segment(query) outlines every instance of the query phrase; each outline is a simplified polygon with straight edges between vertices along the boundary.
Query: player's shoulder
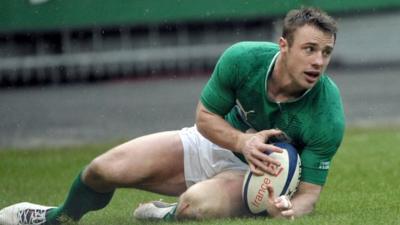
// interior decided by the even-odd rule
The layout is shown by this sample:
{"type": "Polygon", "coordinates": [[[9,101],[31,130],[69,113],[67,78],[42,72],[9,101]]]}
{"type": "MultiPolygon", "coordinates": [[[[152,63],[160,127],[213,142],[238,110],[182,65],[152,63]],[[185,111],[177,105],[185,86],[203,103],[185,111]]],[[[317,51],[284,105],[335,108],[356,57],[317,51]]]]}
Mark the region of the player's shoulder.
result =
{"type": "Polygon", "coordinates": [[[321,92],[322,91],[326,93],[326,94],[330,94],[335,96],[336,97],[340,97],[340,92],[339,88],[335,82],[330,78],[328,74],[323,74],[320,79],[321,92]]]}
{"type": "Polygon", "coordinates": [[[312,105],[310,114],[312,114],[312,122],[306,131],[311,139],[319,143],[326,143],[329,145],[334,145],[340,143],[343,137],[345,126],[345,118],[342,100],[340,95],[340,91],[338,87],[331,78],[327,75],[322,75],[318,87],[315,92],[312,96],[309,103],[312,105]]]}
{"type": "Polygon", "coordinates": [[[307,98],[309,103],[313,105],[315,109],[319,109],[316,111],[333,111],[342,110],[342,103],[341,96],[339,88],[331,78],[327,74],[323,74],[320,79],[316,86],[312,88],[307,98]]]}
{"type": "Polygon", "coordinates": [[[278,44],[272,42],[260,41],[241,41],[243,42],[238,42],[233,44],[229,47],[230,49],[241,50],[250,50],[259,48],[264,49],[279,50],[279,48],[278,44]]]}
{"type": "Polygon", "coordinates": [[[312,97],[312,104],[318,108],[321,116],[341,117],[343,113],[343,105],[339,88],[331,78],[326,74],[321,76],[317,89],[316,87],[315,94],[314,92],[315,97],[312,97]]]}

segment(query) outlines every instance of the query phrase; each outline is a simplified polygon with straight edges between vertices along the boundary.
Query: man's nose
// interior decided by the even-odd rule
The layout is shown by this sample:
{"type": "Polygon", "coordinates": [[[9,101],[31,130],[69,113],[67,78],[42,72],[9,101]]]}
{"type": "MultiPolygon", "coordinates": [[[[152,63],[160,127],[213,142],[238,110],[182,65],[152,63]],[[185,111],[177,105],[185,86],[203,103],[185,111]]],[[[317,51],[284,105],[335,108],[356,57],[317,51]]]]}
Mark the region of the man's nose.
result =
{"type": "Polygon", "coordinates": [[[322,52],[317,52],[319,53],[316,53],[314,58],[313,59],[313,63],[312,61],[313,66],[318,67],[318,68],[323,66],[324,62],[324,61],[323,57],[322,52]]]}

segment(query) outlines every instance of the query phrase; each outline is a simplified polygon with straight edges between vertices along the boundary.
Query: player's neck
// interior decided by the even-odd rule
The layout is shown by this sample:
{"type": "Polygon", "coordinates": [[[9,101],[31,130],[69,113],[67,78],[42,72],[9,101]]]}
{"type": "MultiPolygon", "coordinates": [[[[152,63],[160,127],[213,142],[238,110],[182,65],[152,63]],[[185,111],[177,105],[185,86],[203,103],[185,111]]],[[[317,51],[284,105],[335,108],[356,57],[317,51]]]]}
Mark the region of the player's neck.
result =
{"type": "Polygon", "coordinates": [[[270,100],[277,102],[285,102],[296,99],[302,96],[306,90],[300,89],[296,83],[292,80],[280,55],[279,55],[277,59],[273,70],[268,79],[267,84],[267,94],[270,100]]]}

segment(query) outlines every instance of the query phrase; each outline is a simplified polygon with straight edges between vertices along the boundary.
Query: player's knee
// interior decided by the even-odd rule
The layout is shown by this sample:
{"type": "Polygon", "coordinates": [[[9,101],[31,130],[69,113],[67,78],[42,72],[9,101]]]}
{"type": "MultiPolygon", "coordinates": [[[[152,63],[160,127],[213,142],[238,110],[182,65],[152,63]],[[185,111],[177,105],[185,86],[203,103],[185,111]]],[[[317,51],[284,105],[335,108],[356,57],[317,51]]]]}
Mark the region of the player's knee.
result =
{"type": "Polygon", "coordinates": [[[95,181],[106,180],[107,174],[106,176],[105,165],[97,158],[96,158],[86,167],[85,172],[83,178],[84,181],[95,181]]]}
{"type": "Polygon", "coordinates": [[[203,187],[206,185],[194,185],[181,195],[176,213],[176,219],[202,219],[217,218],[226,217],[227,215],[225,208],[223,206],[223,198],[212,193],[210,189],[203,187]]]}
{"type": "Polygon", "coordinates": [[[101,158],[102,157],[96,157],[86,168],[83,177],[83,181],[87,183],[87,184],[96,183],[106,183],[110,182],[110,178],[109,171],[110,171],[107,163],[104,162],[101,158]]]}
{"type": "Polygon", "coordinates": [[[181,197],[179,203],[176,214],[176,218],[179,219],[204,219],[212,217],[210,214],[212,206],[205,204],[204,200],[200,199],[202,197],[197,195],[192,192],[185,192],[181,197]]]}

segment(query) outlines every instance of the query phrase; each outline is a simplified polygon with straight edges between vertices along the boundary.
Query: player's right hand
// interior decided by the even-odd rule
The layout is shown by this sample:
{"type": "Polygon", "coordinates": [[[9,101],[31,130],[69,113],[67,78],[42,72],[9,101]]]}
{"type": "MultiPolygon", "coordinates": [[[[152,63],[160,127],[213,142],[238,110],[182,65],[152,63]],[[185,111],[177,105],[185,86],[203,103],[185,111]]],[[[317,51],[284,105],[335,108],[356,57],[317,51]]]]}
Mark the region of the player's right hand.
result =
{"type": "Polygon", "coordinates": [[[274,190],[271,184],[267,185],[268,197],[266,204],[266,208],[268,212],[269,215],[274,218],[284,218],[292,220],[294,219],[294,212],[293,205],[290,200],[288,196],[283,195],[276,198],[275,197],[274,190]]]}
{"type": "Polygon", "coordinates": [[[264,153],[265,152],[269,153],[276,152],[280,153],[284,151],[280,148],[271,144],[267,144],[268,139],[273,136],[282,135],[282,131],[274,129],[269,130],[265,130],[255,133],[250,133],[246,132],[242,137],[242,140],[241,152],[244,156],[249,164],[250,170],[256,175],[262,175],[266,173],[273,175],[276,174],[280,165],[279,161],[275,159],[264,153]]]}

